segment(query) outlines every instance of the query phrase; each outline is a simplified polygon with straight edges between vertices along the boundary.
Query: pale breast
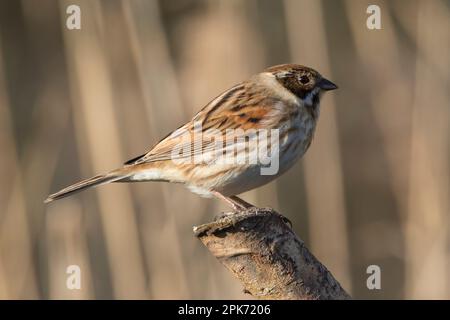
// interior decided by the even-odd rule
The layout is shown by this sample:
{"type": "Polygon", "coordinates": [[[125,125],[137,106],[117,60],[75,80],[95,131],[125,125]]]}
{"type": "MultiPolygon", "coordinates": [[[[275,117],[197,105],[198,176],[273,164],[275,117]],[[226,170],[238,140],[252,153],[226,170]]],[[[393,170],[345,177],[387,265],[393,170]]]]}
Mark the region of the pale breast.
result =
{"type": "MultiPolygon", "coordinates": [[[[208,189],[213,189],[220,192],[225,195],[235,195],[256,188],[274,180],[293,166],[297,161],[307,150],[312,140],[315,128],[315,120],[309,115],[299,110],[294,116],[286,118],[284,122],[277,128],[279,132],[278,137],[278,156],[271,160],[270,164],[260,162],[254,165],[232,166],[227,170],[214,177],[214,182],[208,179],[209,183],[213,182],[213,185],[202,185],[208,189]]],[[[210,166],[208,170],[215,170],[214,166],[210,166]]],[[[268,149],[274,150],[272,147],[268,149]]]]}
{"type": "MultiPolygon", "coordinates": [[[[309,114],[300,111],[297,116],[286,123],[284,131],[280,136],[280,151],[279,155],[280,159],[280,175],[293,166],[300,157],[302,157],[309,147],[312,141],[315,129],[316,122],[309,114]]],[[[302,106],[298,108],[301,110],[302,106]]]]}

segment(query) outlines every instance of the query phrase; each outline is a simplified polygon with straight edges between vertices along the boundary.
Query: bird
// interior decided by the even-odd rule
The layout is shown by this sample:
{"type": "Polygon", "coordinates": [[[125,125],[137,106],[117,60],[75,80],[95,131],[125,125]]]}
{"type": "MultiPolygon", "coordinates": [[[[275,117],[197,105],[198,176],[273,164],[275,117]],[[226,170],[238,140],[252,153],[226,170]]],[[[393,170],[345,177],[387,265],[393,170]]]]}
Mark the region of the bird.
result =
{"type": "Polygon", "coordinates": [[[263,185],[275,179],[292,167],[305,153],[311,145],[320,112],[320,100],[324,92],[337,89],[337,85],[325,78],[318,72],[312,68],[296,64],[282,64],[270,67],[225,91],[207,104],[189,121],[172,132],[158,142],[147,152],[126,162],[119,168],[76,183],[48,196],[46,203],[68,196],[85,189],[114,182],[162,181],[183,184],[191,191],[203,197],[215,197],[224,201],[235,211],[242,211],[254,206],[236,196],[263,185]],[[267,153],[262,155],[260,146],[264,146],[267,153]]]}

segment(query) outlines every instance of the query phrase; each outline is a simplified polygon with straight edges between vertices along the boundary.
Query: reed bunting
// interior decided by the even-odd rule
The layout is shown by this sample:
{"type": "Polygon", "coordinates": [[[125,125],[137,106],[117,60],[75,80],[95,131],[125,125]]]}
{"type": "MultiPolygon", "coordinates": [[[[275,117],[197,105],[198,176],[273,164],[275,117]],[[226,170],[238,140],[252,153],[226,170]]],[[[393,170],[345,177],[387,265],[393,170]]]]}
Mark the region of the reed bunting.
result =
{"type": "Polygon", "coordinates": [[[271,67],[226,91],[214,99],[196,114],[192,120],[180,127],[164,138],[146,153],[128,161],[121,167],[108,173],[79,182],[48,196],[45,202],[51,202],[87,188],[112,182],[163,181],[185,184],[192,192],[207,197],[215,196],[227,202],[236,211],[252,206],[236,195],[268,183],[286,171],[306,152],[311,143],[319,115],[319,105],[321,94],[325,91],[337,89],[336,85],[321,76],[317,71],[304,66],[292,64],[285,64],[271,67]],[[270,150],[270,158],[260,157],[260,145],[265,145],[265,150],[270,150]],[[277,162],[274,170],[264,173],[263,169],[271,166],[267,159],[277,162]],[[224,162],[224,154],[229,155],[224,162]],[[258,155],[252,158],[249,154],[258,155]]]}

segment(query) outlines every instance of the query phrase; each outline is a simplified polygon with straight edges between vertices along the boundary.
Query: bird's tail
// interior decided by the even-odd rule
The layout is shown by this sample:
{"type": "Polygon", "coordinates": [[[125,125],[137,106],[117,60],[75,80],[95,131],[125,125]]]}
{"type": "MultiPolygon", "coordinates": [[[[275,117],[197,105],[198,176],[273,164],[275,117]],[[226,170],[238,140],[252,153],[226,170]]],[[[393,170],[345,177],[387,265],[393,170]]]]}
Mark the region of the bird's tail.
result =
{"type": "Polygon", "coordinates": [[[98,175],[88,179],[79,182],[69,186],[59,191],[48,196],[44,203],[48,203],[68,196],[88,188],[108,183],[113,182],[119,181],[127,178],[127,175],[121,174],[119,170],[116,170],[104,175],[98,175]]]}

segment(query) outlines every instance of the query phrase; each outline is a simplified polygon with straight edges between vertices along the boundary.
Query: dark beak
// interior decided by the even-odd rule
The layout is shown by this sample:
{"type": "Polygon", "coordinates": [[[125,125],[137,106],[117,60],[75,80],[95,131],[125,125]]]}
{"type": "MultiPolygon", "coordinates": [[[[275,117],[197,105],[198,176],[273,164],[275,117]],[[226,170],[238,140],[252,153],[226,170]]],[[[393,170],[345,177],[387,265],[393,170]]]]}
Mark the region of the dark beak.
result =
{"type": "Polygon", "coordinates": [[[334,83],[324,78],[323,78],[318,82],[318,86],[323,90],[327,91],[334,90],[338,88],[334,83]]]}

